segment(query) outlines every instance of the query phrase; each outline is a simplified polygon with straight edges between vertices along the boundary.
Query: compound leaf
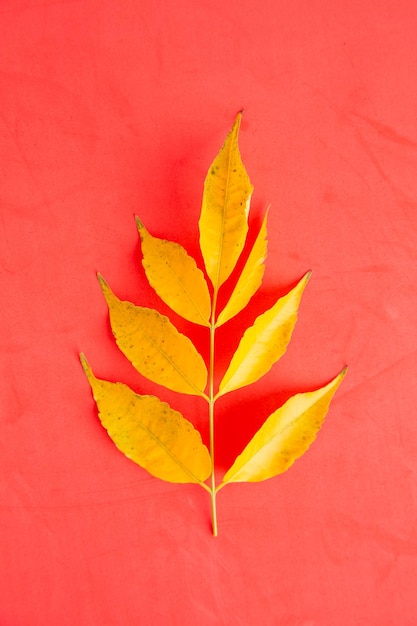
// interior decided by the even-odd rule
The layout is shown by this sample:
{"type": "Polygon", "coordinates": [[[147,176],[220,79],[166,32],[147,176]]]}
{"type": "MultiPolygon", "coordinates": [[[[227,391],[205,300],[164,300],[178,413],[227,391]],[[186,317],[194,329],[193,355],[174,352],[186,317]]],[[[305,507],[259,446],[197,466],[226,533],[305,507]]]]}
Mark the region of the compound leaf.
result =
{"type": "Polygon", "coordinates": [[[248,230],[248,213],[253,188],[241,159],[238,144],[238,136],[241,118],[241,113],[239,113],[231,130],[227,137],[223,146],[211,166],[205,180],[201,213],[199,222],[200,238],[200,246],[205,264],[206,270],[216,292],[229,276],[233,270],[243,248],[248,230]]]}
{"type": "Polygon", "coordinates": [[[262,377],[284,353],[290,340],[297,318],[298,309],[302,294],[310,276],[310,271],[300,281],[287,295],[279,299],[273,307],[258,317],[255,322],[244,334],[225,374],[220,384],[218,396],[250,384],[262,377]]]}
{"type": "Polygon", "coordinates": [[[266,258],[267,250],[267,232],[266,228],[267,214],[266,214],[256,240],[253,246],[246,263],[238,280],[230,298],[226,305],[219,315],[217,321],[216,326],[218,327],[233,317],[245,308],[251,298],[256,292],[261,285],[265,267],[264,262],[266,258]]]}
{"type": "Polygon", "coordinates": [[[99,275],[99,281],[109,309],[111,327],[119,348],[141,374],[150,380],[178,392],[206,397],[204,391],[207,381],[207,369],[203,359],[192,343],[189,338],[179,332],[166,316],[153,309],[137,306],[127,301],[121,301],[113,293],[103,278],[99,275]]]}
{"type": "Polygon", "coordinates": [[[216,492],[228,483],[262,481],[286,471],[311,445],[323,423],[331,401],[346,372],[346,368],[327,385],[315,391],[295,395],[269,417],[226,473],[222,483],[216,487],[214,460],[214,410],[218,397],[255,382],[264,375],[285,352],[295,326],[302,295],[310,276],[309,271],[291,291],[258,317],[244,333],[215,394],[217,342],[216,330],[243,310],[262,283],[267,252],[267,212],[230,297],[222,311],[217,315],[219,290],[235,269],[245,244],[248,231],[248,216],[253,188],[240,155],[238,140],[242,114],[240,112],[205,178],[199,226],[199,241],[206,274],[199,269],[195,261],[181,245],[152,236],[136,217],[143,256],[142,263],[149,282],[161,299],[176,313],[188,321],[201,325],[209,332],[207,365],[189,338],[178,331],[168,318],[154,309],[139,306],[118,299],[100,275],[99,281],[108,306],[111,327],[118,346],[142,376],[174,391],[203,397],[208,403],[210,452],[202,442],[200,434],[180,413],[155,396],[135,394],[127,385],[96,379],[84,356],[80,355],[85,374],[91,386],[101,422],[118,449],[154,476],[173,483],[197,483],[211,495],[213,534],[217,536],[216,492]],[[210,487],[204,483],[210,476],[210,487]]]}
{"type": "Polygon", "coordinates": [[[199,432],[179,412],[174,410],[166,403],[153,396],[144,396],[136,394],[125,384],[108,382],[95,377],[85,357],[81,354],[81,361],[87,378],[91,386],[94,398],[97,404],[100,421],[119,450],[154,476],[163,480],[174,483],[195,483],[202,484],[211,473],[211,461],[207,447],[203,444],[199,432]]]}
{"type": "Polygon", "coordinates": [[[323,423],[331,401],[346,373],[346,368],[327,385],[315,391],[295,395],[269,417],[225,475],[223,481],[219,488],[230,482],[259,482],[285,472],[294,462],[298,458],[304,454],[315,439],[317,434],[323,423]]]}
{"type": "Polygon", "coordinates": [[[210,325],[211,302],[208,287],[202,271],[198,268],[195,261],[180,244],[175,243],[152,236],[138,218],[136,218],[137,225],[141,240],[143,259],[142,263],[149,282],[161,299],[178,314],[189,321],[206,326],[210,325]]]}

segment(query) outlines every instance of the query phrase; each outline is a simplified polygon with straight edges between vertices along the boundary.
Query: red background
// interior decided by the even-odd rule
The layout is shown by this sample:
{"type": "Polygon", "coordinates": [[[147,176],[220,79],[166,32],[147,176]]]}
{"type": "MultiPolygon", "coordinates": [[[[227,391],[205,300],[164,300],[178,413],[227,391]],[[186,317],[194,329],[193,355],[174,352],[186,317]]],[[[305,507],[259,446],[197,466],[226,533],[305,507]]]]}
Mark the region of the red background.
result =
{"type": "MultiPolygon", "coordinates": [[[[414,1],[241,0],[237,3],[204,1],[96,0],[67,2],[6,0],[0,3],[0,172],[1,249],[0,626],[139,626],[197,624],[201,626],[409,626],[417,624],[417,430],[416,419],[417,281],[417,9],[414,1]],[[207,442],[205,403],[158,388],[137,375],[112,342],[105,305],[94,273],[99,270],[119,296],[166,312],[143,278],[133,214],[137,213],[152,233],[182,243],[200,262],[197,225],[204,177],[238,110],[244,106],[240,148],[255,189],[250,222],[255,231],[269,202],[269,254],[263,287],[245,312],[218,334],[222,369],[246,326],[311,267],[313,274],[302,302],[299,321],[287,354],[261,382],[225,397],[217,406],[217,461],[220,476],[269,413],[291,394],[324,385],[348,362],[349,370],[316,443],[285,475],[259,484],[229,486],[219,493],[219,538],[210,536],[209,496],[196,486],[168,484],[153,478],[117,451],[98,422],[92,397],[77,357],[83,349],[98,376],[128,383],[140,393],[157,393],[200,427],[207,442]]],[[[172,318],[206,355],[205,332],[172,318]]]]}

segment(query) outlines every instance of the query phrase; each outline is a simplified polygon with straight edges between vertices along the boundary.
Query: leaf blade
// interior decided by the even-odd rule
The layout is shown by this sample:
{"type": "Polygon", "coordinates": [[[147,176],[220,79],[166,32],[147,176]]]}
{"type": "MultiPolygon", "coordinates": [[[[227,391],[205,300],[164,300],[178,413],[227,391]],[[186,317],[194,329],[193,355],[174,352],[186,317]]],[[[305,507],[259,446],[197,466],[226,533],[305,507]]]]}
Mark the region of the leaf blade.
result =
{"type": "Polygon", "coordinates": [[[287,295],[279,299],[273,307],[259,316],[251,327],[246,330],[223,378],[219,387],[218,397],[224,394],[255,382],[264,375],[285,352],[293,331],[297,318],[298,309],[302,294],[312,272],[308,272],[287,295]]]}
{"type": "Polygon", "coordinates": [[[226,473],[222,483],[219,487],[231,482],[259,482],[275,476],[286,471],[297,459],[305,453],[315,439],[325,419],[331,401],[346,373],[347,367],[326,386],[314,391],[295,395],[269,417],[226,473]]]}
{"type": "Polygon", "coordinates": [[[142,396],[135,393],[126,385],[102,380],[95,377],[85,357],[81,355],[81,360],[85,374],[89,382],[97,405],[100,421],[119,450],[154,476],[163,480],[174,483],[195,483],[202,484],[209,476],[211,469],[211,461],[207,447],[202,443],[200,434],[182,415],[154,396],[142,396]]]}
{"type": "Polygon", "coordinates": [[[140,220],[136,217],[136,222],[140,237],[143,256],[142,264],[149,282],[161,299],[178,314],[189,321],[205,326],[210,326],[211,302],[208,287],[202,271],[198,268],[195,261],[180,244],[157,238],[150,234],[140,220]]]}
{"type": "Polygon", "coordinates": [[[243,310],[262,283],[265,267],[264,263],[267,255],[267,231],[266,226],[268,211],[264,219],[257,237],[244,267],[229,300],[224,308],[219,315],[216,324],[217,328],[229,320],[243,310]]]}
{"type": "Polygon", "coordinates": [[[223,146],[210,167],[205,180],[201,213],[199,222],[200,238],[200,246],[205,264],[206,270],[216,292],[233,271],[244,245],[248,228],[248,213],[253,188],[241,159],[238,144],[238,136],[241,118],[241,113],[239,113],[231,130],[226,138],[223,146]]]}
{"type": "Polygon", "coordinates": [[[143,376],[174,391],[192,395],[206,396],[204,392],[207,382],[207,369],[203,359],[194,346],[189,338],[179,332],[167,317],[152,309],[136,306],[130,302],[119,300],[101,276],[99,276],[100,284],[108,306],[112,330],[118,346],[123,353],[143,376]]]}

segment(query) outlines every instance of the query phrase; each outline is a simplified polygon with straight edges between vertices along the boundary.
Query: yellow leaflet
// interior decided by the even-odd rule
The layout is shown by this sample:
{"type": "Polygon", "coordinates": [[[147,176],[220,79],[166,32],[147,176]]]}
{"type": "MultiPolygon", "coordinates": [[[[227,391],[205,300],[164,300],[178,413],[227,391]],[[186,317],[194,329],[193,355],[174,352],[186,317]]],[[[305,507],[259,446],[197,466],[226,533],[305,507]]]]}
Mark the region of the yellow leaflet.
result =
{"type": "Polygon", "coordinates": [[[223,378],[220,384],[218,396],[250,384],[262,377],[284,353],[290,340],[297,318],[298,309],[302,294],[310,276],[310,271],[301,280],[296,287],[285,296],[279,299],[273,307],[258,317],[253,325],[246,330],[223,378]]]}
{"type": "Polygon", "coordinates": [[[294,462],[298,458],[305,453],[314,440],[325,418],[332,398],[343,379],[347,368],[346,368],[327,385],[315,391],[295,395],[269,417],[247,446],[224,476],[223,482],[218,489],[231,482],[257,482],[270,478],[286,471],[294,462]]]}
{"type": "Polygon", "coordinates": [[[136,306],[129,302],[119,300],[112,292],[102,277],[99,276],[100,284],[108,306],[112,330],[119,348],[143,376],[174,391],[206,397],[204,391],[207,381],[207,370],[203,359],[190,340],[184,335],[179,333],[167,317],[152,309],[136,306]]]}
{"type": "Polygon", "coordinates": [[[209,321],[211,310],[210,296],[207,284],[203,274],[196,264],[193,258],[187,254],[186,250],[179,244],[154,237],[148,232],[140,220],[136,218],[137,225],[142,243],[143,265],[149,282],[163,301],[167,304],[178,314],[189,321],[206,326],[210,325],[209,321]]]}
{"type": "Polygon", "coordinates": [[[241,274],[229,300],[225,307],[219,315],[216,325],[218,327],[233,317],[245,307],[261,285],[265,267],[264,262],[266,258],[267,250],[267,232],[266,228],[267,214],[266,214],[260,230],[244,268],[241,274]]]}
{"type": "Polygon", "coordinates": [[[142,396],[135,393],[126,385],[119,383],[113,383],[98,379],[94,375],[84,356],[80,355],[84,370],[93,392],[102,424],[119,450],[154,476],[166,481],[176,483],[203,483],[208,477],[211,471],[210,455],[197,430],[177,411],[170,408],[168,404],[153,396],[142,396]]]}
{"type": "Polygon", "coordinates": [[[239,113],[232,129],[227,137],[223,146],[211,166],[205,180],[201,213],[199,222],[200,236],[200,246],[204,260],[207,273],[211,280],[216,292],[229,276],[233,270],[244,245],[248,228],[248,215],[251,195],[253,188],[241,159],[238,144],[238,136],[241,118],[241,113],[239,113]]]}

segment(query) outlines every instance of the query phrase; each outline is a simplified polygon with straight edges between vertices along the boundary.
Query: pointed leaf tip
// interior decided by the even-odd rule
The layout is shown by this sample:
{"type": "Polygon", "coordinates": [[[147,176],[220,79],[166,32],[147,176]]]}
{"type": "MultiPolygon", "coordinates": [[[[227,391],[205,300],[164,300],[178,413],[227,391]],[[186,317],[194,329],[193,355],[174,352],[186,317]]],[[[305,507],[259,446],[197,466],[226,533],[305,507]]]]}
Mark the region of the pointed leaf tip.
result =
{"type": "MultiPolygon", "coordinates": [[[[243,111],[243,109],[241,109],[237,114],[235,119],[234,126],[239,125],[239,127],[241,122],[243,111]]],[[[234,128],[233,129],[234,131],[234,128]]]]}
{"type": "Polygon", "coordinates": [[[85,357],[84,353],[80,353],[79,358],[80,356],[80,361],[85,375],[91,387],[93,385],[93,381],[97,380],[96,379],[95,375],[94,375],[91,367],[88,362],[86,357],[85,357]]]}
{"type": "Polygon", "coordinates": [[[343,369],[341,371],[339,375],[342,380],[346,375],[348,370],[348,365],[345,365],[343,369]]]}
{"type": "Polygon", "coordinates": [[[143,223],[137,215],[135,215],[135,222],[138,229],[139,230],[144,227],[143,223]]]}
{"type": "Polygon", "coordinates": [[[91,369],[85,356],[84,353],[81,352],[79,355],[80,361],[84,371],[87,375],[87,372],[91,369]]]}
{"type": "Polygon", "coordinates": [[[100,273],[101,272],[97,272],[97,278],[102,289],[104,288],[108,288],[108,286],[104,278],[100,273]]]}

